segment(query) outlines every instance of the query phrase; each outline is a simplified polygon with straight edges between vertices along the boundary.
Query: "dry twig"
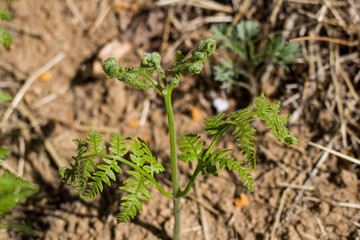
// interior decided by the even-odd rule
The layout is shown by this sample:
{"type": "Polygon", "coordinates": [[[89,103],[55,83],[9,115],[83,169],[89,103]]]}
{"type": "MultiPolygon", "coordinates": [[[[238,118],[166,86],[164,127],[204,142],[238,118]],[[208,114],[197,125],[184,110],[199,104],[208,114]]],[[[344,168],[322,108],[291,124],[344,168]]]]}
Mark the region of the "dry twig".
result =
{"type": "Polygon", "coordinates": [[[283,193],[281,198],[279,208],[277,212],[274,224],[272,228],[271,235],[270,239],[272,240],[276,238],[275,237],[276,231],[280,222],[280,220],[281,214],[285,204],[285,200],[289,191],[291,191],[290,190],[289,186],[283,193]]]}
{"type": "Polygon", "coordinates": [[[360,160],[357,159],[341,153],[331,149],[329,147],[325,147],[318,144],[314,143],[310,141],[309,144],[310,145],[318,148],[334,155],[349,161],[360,165],[360,160]]]}
{"type": "Polygon", "coordinates": [[[327,42],[339,44],[351,47],[356,47],[359,43],[359,41],[348,41],[340,39],[333,38],[321,36],[318,37],[314,36],[315,37],[310,36],[306,36],[304,37],[300,37],[291,39],[289,42],[309,41],[325,41],[327,42]]]}
{"type": "Polygon", "coordinates": [[[66,0],[66,2],[69,8],[77,22],[83,31],[84,30],[86,29],[86,25],[84,21],[76,7],[73,2],[73,0],[66,0]]]}
{"type": "Polygon", "coordinates": [[[5,112],[1,121],[0,126],[4,126],[3,125],[8,119],[13,111],[17,106],[34,81],[41,75],[48,70],[65,58],[65,53],[61,53],[57,55],[42,67],[39,69],[28,78],[24,84],[20,89],[16,95],[8,108],[5,112]]]}

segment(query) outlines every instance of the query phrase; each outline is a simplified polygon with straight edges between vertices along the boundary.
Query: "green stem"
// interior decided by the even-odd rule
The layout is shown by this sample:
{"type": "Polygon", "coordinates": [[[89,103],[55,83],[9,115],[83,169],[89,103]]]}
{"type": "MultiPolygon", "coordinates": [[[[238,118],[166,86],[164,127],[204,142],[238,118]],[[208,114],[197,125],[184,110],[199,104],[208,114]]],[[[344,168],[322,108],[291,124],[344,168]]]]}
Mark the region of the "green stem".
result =
{"type": "Polygon", "coordinates": [[[164,90],[160,84],[155,80],[147,74],[140,71],[136,71],[135,73],[144,77],[152,83],[152,85],[154,85],[161,93],[164,90]]]}
{"type": "Polygon", "coordinates": [[[179,185],[178,174],[177,162],[176,143],[176,139],[174,119],[171,100],[171,94],[175,84],[170,83],[167,87],[163,93],[164,97],[165,104],[168,117],[169,128],[170,146],[171,176],[172,179],[173,193],[175,197],[173,198],[175,223],[174,226],[174,238],[172,239],[178,240],[180,239],[181,229],[181,206],[180,197],[176,197],[179,192],[181,192],[179,185]]]}
{"type": "Polygon", "coordinates": [[[198,162],[198,163],[190,180],[189,181],[189,182],[183,191],[176,193],[178,194],[174,197],[178,197],[179,198],[185,196],[191,189],[193,185],[198,174],[200,173],[201,169],[201,163],[198,162]]]}
{"type": "Polygon", "coordinates": [[[164,85],[165,86],[169,85],[168,84],[165,76],[162,70],[160,68],[159,74],[160,78],[161,78],[164,85]]]}

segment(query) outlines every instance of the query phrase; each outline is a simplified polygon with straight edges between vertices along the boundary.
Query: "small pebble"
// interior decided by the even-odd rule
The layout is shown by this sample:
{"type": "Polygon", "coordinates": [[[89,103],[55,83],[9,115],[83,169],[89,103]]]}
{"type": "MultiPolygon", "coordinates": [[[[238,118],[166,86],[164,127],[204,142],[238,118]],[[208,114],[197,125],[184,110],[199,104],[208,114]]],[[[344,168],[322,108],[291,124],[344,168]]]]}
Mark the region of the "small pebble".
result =
{"type": "Polygon", "coordinates": [[[230,106],[229,102],[225,99],[219,98],[215,98],[213,101],[213,105],[217,112],[222,112],[226,111],[229,107],[230,106]]]}

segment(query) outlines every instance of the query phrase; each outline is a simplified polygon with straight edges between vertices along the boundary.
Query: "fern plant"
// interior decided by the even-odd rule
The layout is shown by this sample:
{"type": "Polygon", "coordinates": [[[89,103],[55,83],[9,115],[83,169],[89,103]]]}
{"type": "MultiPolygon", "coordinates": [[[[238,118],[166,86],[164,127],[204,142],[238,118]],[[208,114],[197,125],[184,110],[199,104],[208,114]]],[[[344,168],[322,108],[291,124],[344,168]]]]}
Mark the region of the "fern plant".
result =
{"type": "MultiPolygon", "coordinates": [[[[2,218],[15,207],[33,195],[38,191],[38,186],[34,184],[24,180],[6,171],[2,172],[0,175],[0,229],[12,229],[23,232],[29,235],[34,235],[35,233],[33,229],[26,225],[19,223],[11,221],[6,221],[2,218]]],[[[0,166],[2,163],[1,161],[6,159],[6,154],[11,150],[8,148],[0,148],[0,166]]]]}
{"type": "Polygon", "coordinates": [[[222,42],[222,48],[226,49],[231,54],[226,58],[222,58],[220,64],[214,67],[214,80],[221,82],[221,87],[225,89],[230,89],[236,86],[247,86],[248,89],[252,89],[238,79],[244,78],[251,82],[258,77],[257,74],[262,73],[262,67],[270,63],[276,67],[279,66],[286,70],[288,69],[288,65],[294,60],[300,57],[300,49],[299,44],[294,42],[287,44],[284,41],[281,36],[275,36],[265,43],[265,45],[262,50],[255,43],[254,39],[258,36],[259,30],[257,26],[251,20],[245,20],[234,26],[229,26],[225,23],[217,24],[212,26],[213,37],[222,42]]]}
{"type": "Polygon", "coordinates": [[[126,193],[121,199],[122,201],[117,218],[118,223],[127,222],[134,218],[138,211],[142,211],[142,201],[151,200],[151,194],[147,187],[152,186],[165,196],[173,199],[175,223],[174,228],[174,239],[180,239],[180,219],[181,213],[180,198],[186,195],[192,187],[200,172],[203,176],[210,174],[219,176],[219,171],[225,168],[238,173],[244,184],[251,191],[255,190],[251,174],[256,165],[254,143],[256,139],[252,134],[256,131],[251,127],[254,117],[262,119],[267,123],[277,140],[286,142],[290,144],[295,144],[299,141],[285,127],[288,117],[279,117],[279,109],[280,103],[272,104],[261,94],[257,99],[255,109],[246,108],[229,114],[222,113],[204,120],[204,130],[213,138],[210,143],[202,142],[198,134],[187,134],[176,139],[174,120],[171,98],[172,91],[179,83],[181,74],[199,74],[209,57],[214,53],[216,45],[214,39],[207,39],[197,45],[189,58],[185,58],[181,51],[177,52],[174,66],[167,71],[174,73],[168,80],[160,65],[161,59],[159,53],[146,53],[141,60],[140,66],[130,67],[119,67],[115,58],[110,58],[104,61],[103,70],[109,76],[134,87],[143,89],[156,88],[163,95],[169,124],[171,177],[173,191],[169,192],[165,191],[154,177],[165,170],[163,166],[152,153],[147,143],[141,138],[126,138],[118,134],[112,134],[108,147],[104,145],[102,136],[91,128],[86,141],[75,139],[78,152],[69,168],[62,167],[59,171],[64,182],[75,187],[75,192],[85,199],[94,198],[103,191],[103,184],[111,185],[112,181],[117,182],[116,174],[122,174],[122,164],[131,167],[127,172],[131,177],[126,179],[119,188],[126,193]],[[244,159],[237,159],[231,155],[232,149],[220,149],[215,147],[225,132],[230,132],[244,155],[244,159]],[[196,167],[187,185],[181,190],[179,185],[177,163],[178,159],[185,162],[196,162],[196,167]],[[158,73],[160,80],[154,79],[152,73],[158,73]],[[182,152],[178,156],[177,148],[182,152]]]}

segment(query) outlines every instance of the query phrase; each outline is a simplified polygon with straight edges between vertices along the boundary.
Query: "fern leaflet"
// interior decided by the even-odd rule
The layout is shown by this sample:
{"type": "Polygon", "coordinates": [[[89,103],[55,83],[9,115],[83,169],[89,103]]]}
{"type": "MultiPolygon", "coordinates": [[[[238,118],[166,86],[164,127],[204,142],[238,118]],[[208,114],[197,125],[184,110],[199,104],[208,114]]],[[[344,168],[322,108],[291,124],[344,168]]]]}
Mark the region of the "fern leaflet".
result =
{"type": "Polygon", "coordinates": [[[215,134],[220,133],[224,126],[225,121],[229,117],[224,114],[224,113],[220,113],[216,115],[208,118],[205,118],[203,122],[206,126],[203,129],[209,133],[210,134],[215,134]]]}
{"type": "MultiPolygon", "coordinates": [[[[144,175],[144,173],[137,171],[128,171],[126,172],[134,177],[127,179],[123,182],[124,186],[118,188],[129,193],[121,198],[121,200],[125,201],[120,204],[125,208],[120,209],[120,211],[117,217],[117,222],[128,222],[136,216],[137,209],[141,211],[143,210],[140,200],[146,201],[147,200],[152,199],[150,192],[146,187],[149,183],[152,184],[154,183],[144,175]]],[[[139,138],[136,140],[133,138],[127,138],[132,141],[130,144],[130,150],[131,152],[130,157],[133,162],[150,174],[157,173],[161,172],[165,170],[161,163],[158,163],[156,159],[152,154],[148,147],[147,143],[143,139],[139,138]]]]}
{"type": "Polygon", "coordinates": [[[256,116],[265,121],[278,141],[284,141],[290,144],[296,144],[298,141],[288,130],[285,126],[289,119],[288,115],[284,117],[279,117],[279,111],[280,103],[270,104],[265,98],[263,93],[255,100],[256,106],[254,110],[247,108],[226,115],[223,113],[204,119],[205,128],[202,128],[210,134],[215,136],[213,141],[209,147],[202,150],[204,143],[198,144],[200,137],[193,134],[186,135],[179,138],[179,149],[186,154],[179,155],[179,158],[184,161],[193,161],[197,160],[202,174],[205,175],[208,170],[213,176],[218,176],[218,166],[221,170],[226,167],[231,171],[237,171],[244,184],[249,190],[253,191],[253,181],[250,174],[256,166],[255,149],[254,141],[257,139],[253,136],[255,129],[251,127],[254,121],[253,117],[256,116]],[[229,150],[221,151],[218,149],[214,151],[212,150],[222,134],[232,127],[232,134],[238,143],[237,144],[245,160],[239,161],[232,157],[228,156],[229,150]]]}
{"type": "Polygon", "coordinates": [[[151,199],[150,191],[146,187],[145,176],[141,175],[135,173],[137,172],[129,171],[127,172],[135,177],[135,179],[129,178],[131,179],[126,179],[123,183],[127,185],[118,188],[129,193],[121,198],[121,200],[125,201],[120,204],[125,208],[120,209],[120,211],[117,216],[117,221],[118,223],[122,222],[126,222],[130,221],[130,217],[132,220],[136,215],[137,209],[143,211],[142,205],[140,201],[141,200],[145,201],[151,199]]]}
{"type": "Polygon", "coordinates": [[[107,148],[103,144],[103,138],[98,132],[94,131],[90,127],[90,132],[87,137],[87,142],[75,139],[74,141],[77,145],[78,153],[74,158],[75,164],[70,164],[71,168],[60,168],[59,172],[64,182],[70,185],[76,186],[75,193],[79,194],[83,199],[88,199],[95,198],[99,193],[103,191],[103,183],[111,186],[111,180],[116,181],[116,173],[122,173],[119,162],[125,163],[134,169],[126,172],[134,177],[123,181],[124,185],[119,188],[128,193],[122,197],[123,203],[121,203],[122,208],[118,216],[118,222],[126,222],[135,217],[137,209],[142,211],[141,200],[147,200],[151,199],[150,191],[146,187],[149,183],[156,188],[162,190],[153,177],[154,173],[159,173],[165,170],[163,166],[152,154],[147,143],[143,139],[125,138],[118,134],[112,134],[108,149],[113,155],[101,153],[107,148]],[[130,146],[130,161],[123,158],[128,152],[126,146],[130,146]],[[103,161],[98,164],[94,162],[94,158],[99,158],[103,161]],[[92,154],[85,155],[88,151],[92,154]]]}
{"type": "Polygon", "coordinates": [[[188,134],[186,135],[180,136],[178,139],[178,145],[181,147],[178,149],[186,154],[181,154],[179,155],[179,159],[185,162],[192,162],[196,160],[200,161],[200,156],[199,154],[201,150],[204,146],[205,142],[198,143],[201,137],[194,134],[188,134]]]}
{"type": "Polygon", "coordinates": [[[227,162],[235,160],[234,159],[234,158],[227,155],[232,150],[230,149],[222,151],[219,149],[217,149],[210,154],[206,156],[204,156],[204,161],[203,159],[204,164],[202,164],[201,172],[204,177],[206,174],[206,170],[208,170],[211,174],[215,176],[219,176],[218,170],[217,168],[217,164],[219,164],[220,169],[223,169],[227,162]]]}
{"type": "Polygon", "coordinates": [[[229,114],[232,120],[228,122],[234,124],[233,137],[239,142],[238,147],[241,148],[241,152],[246,160],[245,162],[249,162],[250,170],[254,169],[256,165],[254,145],[251,141],[255,141],[256,139],[251,133],[255,132],[256,130],[250,127],[254,120],[251,118],[247,118],[252,115],[248,108],[229,114]]]}
{"type": "Polygon", "coordinates": [[[262,94],[256,98],[255,102],[256,106],[255,109],[257,116],[266,122],[277,140],[280,142],[284,141],[287,143],[292,145],[298,143],[298,140],[290,133],[285,125],[289,120],[291,116],[279,117],[279,113],[280,101],[274,104],[270,104],[268,100],[264,98],[266,97],[262,94]]]}

